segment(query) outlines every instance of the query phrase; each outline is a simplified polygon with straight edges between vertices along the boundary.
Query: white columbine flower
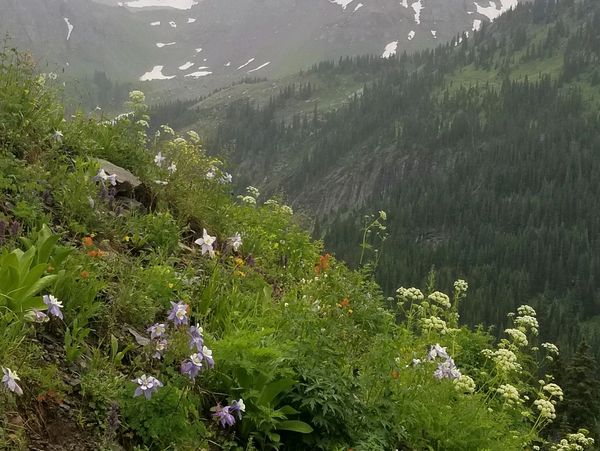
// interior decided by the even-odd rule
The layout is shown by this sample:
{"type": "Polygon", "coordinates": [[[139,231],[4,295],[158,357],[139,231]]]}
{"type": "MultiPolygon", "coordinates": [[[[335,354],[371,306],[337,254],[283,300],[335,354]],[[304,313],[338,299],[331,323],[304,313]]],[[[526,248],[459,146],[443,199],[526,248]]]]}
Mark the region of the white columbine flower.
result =
{"type": "Polygon", "coordinates": [[[174,174],[176,172],[177,168],[177,167],[175,163],[176,162],[172,162],[168,168],[166,169],[170,172],[168,173],[174,174]]]}
{"type": "Polygon", "coordinates": [[[159,151],[157,155],[155,156],[154,160],[155,164],[159,167],[162,167],[162,164],[165,159],[167,159],[161,154],[163,153],[159,151]]]}
{"type": "Polygon", "coordinates": [[[237,252],[242,245],[242,241],[241,237],[239,233],[236,233],[236,234],[229,238],[228,239],[229,243],[235,252],[237,252]]]}
{"type": "Polygon", "coordinates": [[[207,233],[206,229],[203,229],[203,236],[195,241],[195,244],[201,246],[202,255],[208,253],[211,258],[214,258],[215,254],[213,247],[214,241],[215,243],[216,238],[215,236],[211,236],[207,233]]]}
{"type": "Polygon", "coordinates": [[[58,130],[55,130],[52,136],[52,137],[56,142],[61,143],[64,136],[62,132],[58,130]]]}

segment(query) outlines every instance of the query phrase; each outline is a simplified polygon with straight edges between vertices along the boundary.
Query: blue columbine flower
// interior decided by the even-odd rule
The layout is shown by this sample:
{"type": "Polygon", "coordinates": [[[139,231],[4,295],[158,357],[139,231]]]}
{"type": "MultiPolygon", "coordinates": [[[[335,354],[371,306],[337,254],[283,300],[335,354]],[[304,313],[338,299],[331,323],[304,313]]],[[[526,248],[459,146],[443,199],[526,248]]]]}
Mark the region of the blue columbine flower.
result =
{"type": "Polygon", "coordinates": [[[433,375],[436,379],[440,380],[445,378],[453,380],[456,380],[460,378],[461,374],[454,362],[452,358],[448,357],[445,361],[439,364],[433,375]]]}
{"type": "Polygon", "coordinates": [[[151,335],[151,339],[159,338],[163,336],[166,330],[166,327],[164,323],[156,323],[148,328],[147,330],[150,334],[151,335]]]}
{"type": "Polygon", "coordinates": [[[221,407],[221,405],[219,404],[214,408],[215,412],[213,415],[221,424],[222,427],[225,428],[228,426],[232,426],[235,424],[235,420],[234,416],[230,413],[230,406],[221,407]]]}
{"type": "Polygon", "coordinates": [[[182,374],[187,375],[190,379],[194,379],[198,374],[202,368],[202,361],[203,357],[201,353],[195,353],[190,356],[190,358],[182,362],[180,369],[182,374]]]}
{"type": "Polygon", "coordinates": [[[244,412],[246,407],[244,403],[243,399],[240,398],[239,400],[234,400],[231,404],[229,410],[229,412],[233,414],[237,414],[239,420],[242,420],[242,416],[241,413],[244,412]]]}
{"type": "Polygon", "coordinates": [[[164,385],[159,380],[152,376],[146,376],[144,373],[142,376],[132,381],[138,384],[138,386],[135,391],[134,396],[135,398],[143,394],[147,400],[151,399],[153,393],[157,391],[157,390],[164,385]]]}
{"type": "Polygon", "coordinates": [[[48,313],[61,319],[63,319],[63,315],[61,309],[63,307],[62,302],[58,301],[54,296],[50,295],[43,295],[43,301],[48,307],[48,313]]]}
{"type": "Polygon", "coordinates": [[[207,364],[210,368],[214,368],[215,365],[214,360],[212,356],[212,350],[211,350],[205,346],[203,346],[202,351],[202,355],[207,364]]]}
{"type": "Polygon", "coordinates": [[[8,368],[2,368],[3,373],[2,382],[6,388],[8,390],[20,396],[24,393],[21,388],[17,383],[20,379],[17,373],[8,368]]]}
{"type": "Polygon", "coordinates": [[[186,324],[188,323],[188,318],[187,313],[188,315],[189,306],[181,301],[177,303],[171,301],[172,308],[168,317],[169,320],[173,321],[176,326],[186,324]]]}
{"type": "Polygon", "coordinates": [[[191,326],[188,332],[190,339],[189,344],[190,348],[196,348],[200,352],[202,352],[203,346],[204,344],[202,335],[203,331],[202,327],[198,324],[195,326],[191,326]]]}

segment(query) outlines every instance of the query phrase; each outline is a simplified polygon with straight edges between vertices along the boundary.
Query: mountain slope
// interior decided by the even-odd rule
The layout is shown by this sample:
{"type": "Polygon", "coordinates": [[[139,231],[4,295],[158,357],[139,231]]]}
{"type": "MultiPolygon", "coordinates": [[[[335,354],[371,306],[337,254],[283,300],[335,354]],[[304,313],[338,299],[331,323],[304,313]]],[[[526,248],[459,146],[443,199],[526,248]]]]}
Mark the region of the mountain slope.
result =
{"type": "Polygon", "coordinates": [[[156,99],[188,98],[200,96],[248,76],[280,76],[293,73],[323,59],[370,53],[382,55],[431,47],[465,30],[469,31],[516,4],[516,0],[501,0],[496,7],[463,0],[419,0],[415,2],[392,0],[337,1],[319,0],[253,0],[153,1],[33,0],[26,2],[14,0],[0,0],[0,30],[13,35],[16,46],[32,49],[37,57],[61,68],[69,64],[69,70],[75,78],[97,70],[105,72],[107,77],[120,82],[144,80],[144,90],[153,92],[156,99]]]}
{"type": "Polygon", "coordinates": [[[456,42],[392,62],[378,73],[373,69],[382,63],[376,59],[362,58],[314,69],[325,78],[342,74],[377,73],[345,107],[321,114],[299,112],[293,123],[281,123],[280,110],[304,103],[283,90],[261,108],[245,100],[231,103],[209,145],[222,150],[234,165],[242,183],[255,182],[269,194],[284,192],[295,207],[307,209],[318,217],[317,236],[324,236],[327,245],[349,261],[358,262],[361,223],[355,219],[380,208],[387,211],[390,234],[378,267],[379,280],[391,294],[397,283],[418,284],[429,268],[436,266],[439,278],[448,287],[455,276],[463,276],[471,281],[477,301],[465,314],[469,321],[503,325],[506,312],[525,299],[539,306],[548,322],[544,335],[558,338],[565,347],[575,346],[583,330],[594,343],[600,339],[597,329],[578,324],[600,314],[598,245],[600,197],[596,151],[600,139],[596,107],[600,98],[598,60],[600,45],[594,31],[600,19],[598,2],[540,1],[519,8],[455,47],[456,42]]]}

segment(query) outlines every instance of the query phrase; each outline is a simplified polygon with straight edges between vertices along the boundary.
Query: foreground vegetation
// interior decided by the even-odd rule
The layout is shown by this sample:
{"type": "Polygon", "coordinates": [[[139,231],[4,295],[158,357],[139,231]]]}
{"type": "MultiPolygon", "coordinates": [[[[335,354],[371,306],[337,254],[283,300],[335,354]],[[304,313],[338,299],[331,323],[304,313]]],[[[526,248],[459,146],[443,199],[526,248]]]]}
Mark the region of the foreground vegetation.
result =
{"type": "MultiPolygon", "coordinates": [[[[15,51],[0,54],[0,353],[0,448],[184,450],[206,449],[373,450],[408,449],[468,450],[583,449],[594,444],[581,427],[594,411],[593,363],[583,348],[575,367],[579,392],[564,390],[550,376],[560,357],[554,344],[539,342],[536,312],[525,304],[509,315],[509,325],[498,342],[482,329],[460,326],[459,304],[469,305],[467,282],[458,279],[450,296],[437,291],[434,272],[423,290],[399,288],[395,299],[386,299],[373,281],[369,262],[356,272],[323,251],[299,225],[290,208],[275,199],[263,200],[255,187],[237,197],[230,194],[230,178],[219,161],[206,155],[195,132],[179,137],[166,125],[150,136],[143,93],[131,92],[126,114],[114,120],[96,120],[79,113],[66,122],[48,84],[54,77],[37,76],[30,62],[15,51]]],[[[387,214],[381,212],[371,220],[369,230],[383,230],[387,214]]],[[[368,250],[370,232],[364,234],[364,263],[375,257],[368,250]]]]}

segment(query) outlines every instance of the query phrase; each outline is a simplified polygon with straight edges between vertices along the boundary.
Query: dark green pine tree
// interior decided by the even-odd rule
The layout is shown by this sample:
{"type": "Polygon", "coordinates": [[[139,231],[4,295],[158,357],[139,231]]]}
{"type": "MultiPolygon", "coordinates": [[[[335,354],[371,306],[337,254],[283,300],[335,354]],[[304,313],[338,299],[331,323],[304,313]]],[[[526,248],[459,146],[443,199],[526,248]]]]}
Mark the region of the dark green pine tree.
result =
{"type": "Polygon", "coordinates": [[[580,428],[587,428],[597,439],[600,425],[600,382],[598,378],[598,366],[590,351],[589,346],[584,340],[579,346],[566,369],[564,375],[563,389],[565,396],[563,407],[570,428],[574,431],[580,428]]]}

